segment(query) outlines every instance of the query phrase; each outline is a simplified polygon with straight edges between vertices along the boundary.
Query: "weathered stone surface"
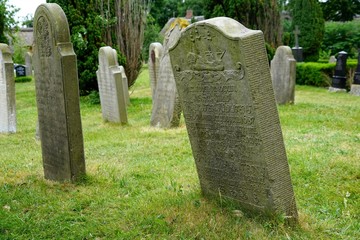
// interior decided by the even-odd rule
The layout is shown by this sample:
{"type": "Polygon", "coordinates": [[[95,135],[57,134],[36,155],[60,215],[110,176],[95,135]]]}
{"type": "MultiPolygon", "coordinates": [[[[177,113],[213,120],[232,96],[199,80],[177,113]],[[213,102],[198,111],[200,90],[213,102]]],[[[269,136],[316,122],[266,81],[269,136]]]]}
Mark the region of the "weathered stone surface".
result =
{"type": "Polygon", "coordinates": [[[263,35],[261,31],[249,30],[235,20],[222,17],[199,22],[191,25],[183,31],[180,40],[169,50],[177,87],[182,104],[187,129],[196,165],[202,191],[205,195],[226,197],[236,201],[244,208],[269,214],[283,214],[296,221],[298,216],[280,124],[273,91],[263,35]]]}
{"type": "Polygon", "coordinates": [[[32,76],[33,74],[33,70],[32,59],[33,53],[29,51],[29,52],[26,53],[25,57],[26,71],[26,75],[28,76],[32,76]]]}
{"type": "Polygon", "coordinates": [[[335,57],[336,56],[330,56],[329,61],[329,63],[336,63],[337,61],[335,57]]]}
{"type": "Polygon", "coordinates": [[[130,99],[128,87],[128,79],[126,75],[125,70],[123,66],[120,66],[120,70],[122,78],[123,84],[124,93],[125,99],[127,105],[130,105],[130,99]]]}
{"type": "Polygon", "coordinates": [[[274,58],[271,62],[271,70],[272,84],[274,89],[275,97],[277,104],[285,104],[294,103],[295,90],[296,72],[296,60],[295,60],[290,47],[286,46],[281,46],[277,48],[274,58]]]}
{"type": "Polygon", "coordinates": [[[163,48],[161,43],[155,42],[150,44],[149,51],[149,55],[148,66],[149,72],[150,82],[152,93],[152,98],[154,102],[156,85],[159,77],[160,59],[162,58],[163,52],[163,48]]]}
{"type": "Polygon", "coordinates": [[[56,4],[49,3],[40,5],[36,11],[34,19],[34,69],[39,125],[45,178],[57,181],[73,181],[82,177],[85,173],[85,163],[79,101],[79,87],[76,57],[70,40],[70,36],[68,24],[66,17],[62,9],[56,4]]]}
{"type": "Polygon", "coordinates": [[[163,46],[163,55],[160,61],[159,73],[159,77],[156,84],[155,91],[152,104],[151,126],[163,128],[174,127],[179,126],[180,118],[182,112],[180,103],[178,99],[175,81],[169,55],[169,46],[176,42],[180,36],[181,29],[180,25],[176,25],[175,27],[170,30],[165,38],[163,46]]]}
{"type": "Polygon", "coordinates": [[[121,70],[118,64],[116,51],[110,47],[101,47],[99,51],[99,65],[97,73],[97,79],[99,90],[103,119],[110,122],[116,122],[124,124],[128,122],[127,118],[126,101],[124,86],[121,70]]]}
{"type": "Polygon", "coordinates": [[[5,44],[0,43],[0,133],[16,133],[16,113],[15,92],[14,69],[11,53],[9,46],[5,44]]]}
{"type": "Polygon", "coordinates": [[[353,84],[352,83],[351,88],[350,94],[357,96],[360,96],[360,85],[358,84],[353,84]]]}

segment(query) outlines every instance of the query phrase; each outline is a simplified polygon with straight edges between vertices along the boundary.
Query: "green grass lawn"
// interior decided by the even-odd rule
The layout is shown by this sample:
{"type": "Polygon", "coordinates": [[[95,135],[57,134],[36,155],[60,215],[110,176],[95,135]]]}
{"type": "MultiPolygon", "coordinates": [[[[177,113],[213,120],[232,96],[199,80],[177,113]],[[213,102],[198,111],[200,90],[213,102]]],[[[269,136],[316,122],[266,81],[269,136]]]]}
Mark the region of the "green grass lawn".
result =
{"type": "Polygon", "coordinates": [[[0,239],[200,239],[360,239],[360,98],[344,93],[330,93],[325,89],[297,85],[295,105],[280,106],[279,111],[299,214],[299,226],[289,227],[280,219],[270,220],[257,215],[239,214],[235,206],[216,200],[209,200],[202,197],[184,121],[179,128],[163,130],[150,127],[151,101],[148,73],[145,68],[131,91],[131,105],[128,109],[129,125],[107,123],[102,120],[100,105],[92,105],[88,97],[81,98],[81,110],[86,160],[87,176],[85,180],[76,184],[51,182],[44,180],[40,144],[35,138],[35,129],[37,118],[35,99],[34,82],[16,83],[17,105],[17,134],[0,135],[0,239]]]}

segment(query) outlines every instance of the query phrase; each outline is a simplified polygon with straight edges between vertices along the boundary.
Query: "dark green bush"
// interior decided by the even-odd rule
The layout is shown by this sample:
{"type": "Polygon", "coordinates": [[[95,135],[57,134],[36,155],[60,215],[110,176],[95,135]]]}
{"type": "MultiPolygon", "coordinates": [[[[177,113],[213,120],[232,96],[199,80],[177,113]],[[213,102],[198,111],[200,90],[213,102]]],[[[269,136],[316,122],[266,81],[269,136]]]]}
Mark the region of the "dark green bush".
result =
{"type": "Polygon", "coordinates": [[[32,77],[30,76],[26,76],[22,77],[15,77],[15,82],[17,83],[30,82],[32,81],[32,77]]]}
{"type": "MultiPolygon", "coordinates": [[[[305,63],[297,63],[296,70],[296,84],[303,85],[310,85],[320,87],[329,87],[331,84],[334,71],[336,63],[326,63],[310,62],[305,63]]],[[[347,86],[349,87],[353,79],[354,74],[357,64],[357,60],[348,60],[347,65],[347,86]]]]}

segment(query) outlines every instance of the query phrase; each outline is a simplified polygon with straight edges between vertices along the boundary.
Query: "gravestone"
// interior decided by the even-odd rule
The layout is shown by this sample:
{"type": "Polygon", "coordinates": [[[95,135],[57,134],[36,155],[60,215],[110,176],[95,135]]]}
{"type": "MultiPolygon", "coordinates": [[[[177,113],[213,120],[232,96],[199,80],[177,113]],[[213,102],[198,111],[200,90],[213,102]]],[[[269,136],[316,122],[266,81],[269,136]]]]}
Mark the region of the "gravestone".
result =
{"type": "Polygon", "coordinates": [[[32,76],[33,74],[32,72],[33,68],[32,63],[32,59],[33,53],[29,51],[30,52],[27,52],[25,56],[26,70],[26,75],[28,76],[32,76]]]}
{"type": "Polygon", "coordinates": [[[351,89],[350,93],[356,96],[360,96],[360,49],[358,49],[358,61],[357,68],[356,68],[354,76],[352,86],[351,84],[351,89]]]}
{"type": "Polygon", "coordinates": [[[151,88],[152,94],[152,99],[154,99],[155,95],[155,91],[157,83],[159,77],[160,59],[162,58],[163,50],[162,44],[157,42],[155,42],[150,44],[149,51],[149,58],[148,62],[149,74],[151,88]]]}
{"type": "Polygon", "coordinates": [[[14,65],[12,59],[11,51],[8,45],[0,43],[0,133],[16,133],[16,109],[15,92],[14,69],[14,65]]]}
{"type": "Polygon", "coordinates": [[[101,47],[99,51],[99,65],[97,73],[97,79],[99,90],[103,119],[107,121],[126,124],[128,122],[127,117],[126,102],[123,79],[121,71],[117,61],[117,55],[115,50],[108,46],[106,47],[101,47]]]}
{"type": "Polygon", "coordinates": [[[277,104],[283,104],[294,103],[295,88],[296,72],[296,61],[292,54],[291,48],[287,46],[279,46],[276,51],[273,59],[271,62],[271,70],[272,84],[274,89],[275,97],[277,104]]]}
{"type": "Polygon", "coordinates": [[[301,33],[297,25],[295,26],[295,30],[293,31],[295,39],[295,47],[292,48],[292,52],[297,62],[303,62],[303,51],[302,47],[299,46],[299,42],[298,37],[300,34],[301,33]]]}
{"type": "Polygon", "coordinates": [[[58,4],[50,3],[48,4],[42,4],[36,9],[34,20],[34,54],[33,56],[37,106],[38,112],[39,129],[45,178],[50,180],[61,181],[75,181],[85,175],[85,163],[79,101],[79,87],[76,57],[70,38],[69,26],[65,14],[58,4]]]}
{"type": "Polygon", "coordinates": [[[329,63],[336,63],[337,61],[335,57],[336,56],[331,55],[333,56],[330,56],[329,61],[329,63]]]}
{"type": "Polygon", "coordinates": [[[17,65],[15,68],[16,77],[22,77],[26,76],[26,70],[27,72],[26,67],[27,66],[21,65],[17,65]]]}
{"type": "Polygon", "coordinates": [[[123,87],[125,96],[125,100],[127,105],[130,105],[130,99],[128,87],[128,79],[126,75],[125,70],[123,66],[120,66],[120,70],[122,78],[123,83],[123,87]]]}
{"type": "Polygon", "coordinates": [[[347,74],[346,65],[348,55],[346,52],[342,51],[338,53],[338,55],[337,60],[335,68],[335,72],[332,79],[332,84],[330,88],[329,89],[330,92],[346,92],[346,72],[347,74]]]}
{"type": "Polygon", "coordinates": [[[176,42],[180,36],[181,30],[182,29],[181,20],[175,22],[174,27],[169,30],[165,38],[163,46],[163,54],[160,60],[159,77],[156,84],[155,91],[155,97],[153,98],[152,105],[151,126],[162,128],[177,127],[179,126],[180,118],[182,112],[180,103],[178,97],[174,76],[170,60],[169,51],[169,46],[176,42]]]}
{"type": "Polygon", "coordinates": [[[233,19],[221,17],[192,24],[182,32],[180,40],[171,47],[170,54],[175,78],[184,113],[184,117],[203,194],[207,196],[227,198],[234,200],[241,206],[246,209],[267,214],[284,214],[290,220],[297,221],[297,211],[279,119],[273,91],[264,38],[262,32],[248,29],[233,19]]]}

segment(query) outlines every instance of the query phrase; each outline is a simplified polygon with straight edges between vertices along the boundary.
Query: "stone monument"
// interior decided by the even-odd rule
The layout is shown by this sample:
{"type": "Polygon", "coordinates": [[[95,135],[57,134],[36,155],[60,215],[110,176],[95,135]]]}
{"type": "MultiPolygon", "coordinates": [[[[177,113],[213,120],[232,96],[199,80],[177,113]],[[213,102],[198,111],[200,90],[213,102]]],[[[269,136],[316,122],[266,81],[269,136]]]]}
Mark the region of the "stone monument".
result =
{"type": "Polygon", "coordinates": [[[20,65],[15,66],[15,69],[16,77],[22,77],[26,76],[26,71],[27,73],[26,66],[22,65],[18,64],[20,65]]]}
{"type": "MultiPolygon", "coordinates": [[[[127,105],[130,105],[130,99],[128,87],[128,79],[126,75],[125,70],[123,66],[118,66],[120,67],[121,77],[122,75],[123,87],[125,96],[125,100],[127,105]]],[[[115,52],[117,51],[115,50],[114,50],[115,52]]]]}
{"type": "Polygon", "coordinates": [[[297,62],[303,62],[303,51],[302,47],[299,46],[299,42],[298,37],[300,34],[301,33],[297,25],[295,26],[295,30],[293,31],[295,39],[295,47],[292,48],[292,52],[297,62]]]}
{"type": "Polygon", "coordinates": [[[0,43],[0,133],[16,133],[16,109],[15,92],[14,69],[14,65],[12,59],[11,51],[8,45],[0,43]]]}
{"type": "Polygon", "coordinates": [[[26,70],[26,75],[28,76],[32,76],[33,74],[32,58],[33,54],[32,51],[28,51],[25,56],[26,70]]]}
{"type": "Polygon", "coordinates": [[[346,92],[346,72],[347,74],[346,66],[348,54],[346,52],[342,51],[338,53],[337,62],[336,61],[335,71],[334,75],[332,79],[332,84],[330,88],[329,89],[330,92],[346,92]]]}
{"type": "Polygon", "coordinates": [[[163,48],[161,43],[155,42],[150,44],[149,51],[149,59],[148,61],[149,75],[153,101],[155,101],[154,99],[155,95],[155,91],[157,83],[159,77],[160,59],[162,58],[163,52],[163,48]]]}
{"type": "Polygon", "coordinates": [[[291,48],[287,46],[279,46],[276,51],[273,59],[271,62],[271,70],[272,84],[274,89],[275,97],[277,104],[285,104],[294,103],[295,88],[296,74],[296,61],[292,54],[291,48]]]}
{"type": "Polygon", "coordinates": [[[97,79],[99,90],[103,119],[106,121],[120,123],[125,124],[128,122],[127,118],[126,101],[124,88],[124,84],[121,71],[117,61],[117,55],[115,50],[108,46],[106,47],[101,47],[99,51],[99,65],[97,73],[97,79]]]}
{"type": "Polygon", "coordinates": [[[354,76],[352,86],[351,84],[351,89],[350,93],[357,96],[360,96],[360,49],[358,49],[358,61],[357,68],[356,68],[354,76]]]}
{"type": "Polygon", "coordinates": [[[233,19],[221,17],[195,23],[186,28],[182,33],[178,42],[172,45],[170,52],[171,60],[177,87],[183,108],[185,121],[198,174],[202,191],[205,196],[228,198],[236,202],[245,209],[270,215],[284,214],[289,221],[296,222],[298,218],[295,199],[276,105],[272,85],[263,32],[248,29],[233,19]]]}
{"type": "Polygon", "coordinates": [[[159,73],[159,77],[157,81],[155,91],[152,104],[151,126],[162,128],[177,127],[179,126],[180,118],[182,112],[180,103],[178,97],[174,76],[170,60],[169,53],[169,48],[173,43],[177,41],[180,35],[182,28],[187,26],[189,24],[183,25],[182,19],[177,19],[167,33],[164,40],[163,49],[163,55],[160,61],[159,73]]]}
{"type": "Polygon", "coordinates": [[[33,56],[37,107],[44,171],[46,179],[58,181],[75,181],[81,178],[85,175],[85,163],[79,99],[79,87],[76,56],[70,39],[70,34],[67,19],[62,9],[57,4],[51,3],[46,4],[42,4],[36,9],[34,20],[34,54],[33,56]]]}

